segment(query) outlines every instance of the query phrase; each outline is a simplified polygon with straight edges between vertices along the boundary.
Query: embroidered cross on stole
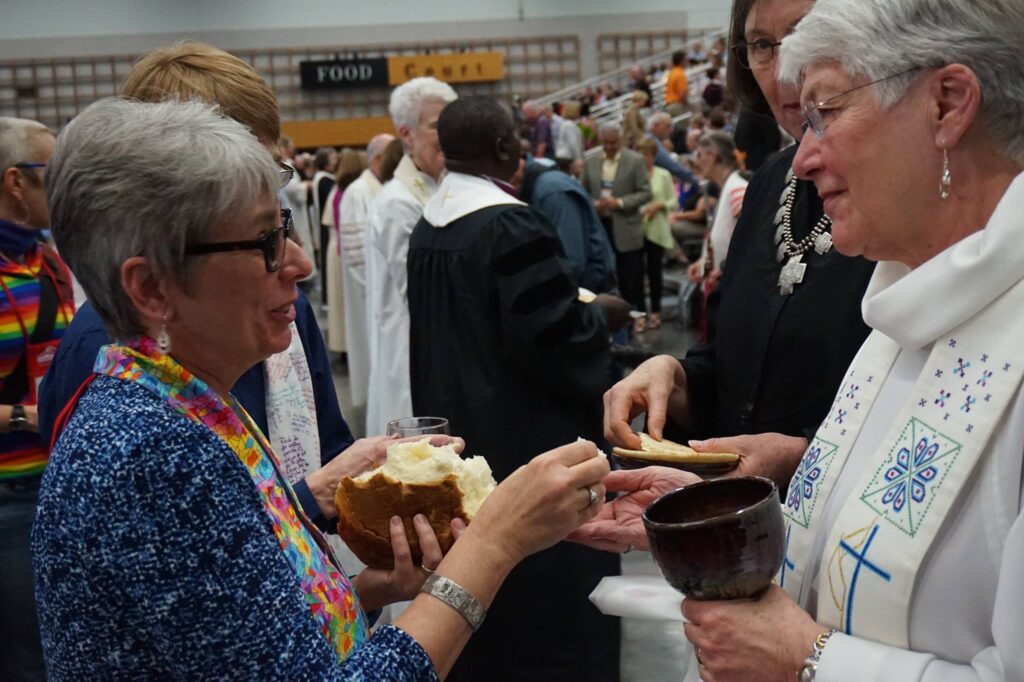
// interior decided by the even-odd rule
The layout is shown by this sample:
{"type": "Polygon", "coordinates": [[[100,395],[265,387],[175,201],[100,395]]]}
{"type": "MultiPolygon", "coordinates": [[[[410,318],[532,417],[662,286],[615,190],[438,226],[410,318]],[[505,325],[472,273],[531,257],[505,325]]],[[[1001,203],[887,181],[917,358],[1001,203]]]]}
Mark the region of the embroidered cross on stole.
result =
{"type": "Polygon", "coordinates": [[[822,529],[824,510],[875,401],[899,353],[899,345],[878,331],[871,334],[854,359],[829,413],[808,448],[790,484],[783,506],[787,525],[786,558],[778,577],[780,585],[798,602],[806,603],[814,576],[807,574],[811,556],[819,552],[817,620],[844,632],[904,648],[909,646],[909,617],[916,576],[945,519],[986,450],[991,434],[1016,394],[1024,372],[1024,315],[1024,285],[1022,281],[958,329],[936,342],[906,404],[899,412],[830,529],[822,529]]]}

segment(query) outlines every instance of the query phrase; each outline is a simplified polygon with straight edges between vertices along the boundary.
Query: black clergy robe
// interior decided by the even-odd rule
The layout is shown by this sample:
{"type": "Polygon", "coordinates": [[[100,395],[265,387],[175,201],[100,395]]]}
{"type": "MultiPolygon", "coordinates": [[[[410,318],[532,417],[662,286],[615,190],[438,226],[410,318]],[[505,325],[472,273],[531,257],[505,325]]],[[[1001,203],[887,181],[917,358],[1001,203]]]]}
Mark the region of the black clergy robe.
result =
{"type": "MultiPolygon", "coordinates": [[[[541,214],[506,195],[487,179],[449,173],[412,234],[408,258],[408,296],[411,322],[410,371],[415,415],[448,417],[452,434],[465,438],[467,455],[484,455],[499,482],[536,455],[582,437],[601,443],[603,393],[610,385],[609,334],[599,308],[577,301],[577,286],[553,226],[541,214]]],[[[586,598],[602,577],[619,573],[619,557],[565,542],[526,559],[513,571],[498,594],[481,629],[471,638],[449,680],[617,680],[619,675],[619,619],[601,615],[586,598]]]]}

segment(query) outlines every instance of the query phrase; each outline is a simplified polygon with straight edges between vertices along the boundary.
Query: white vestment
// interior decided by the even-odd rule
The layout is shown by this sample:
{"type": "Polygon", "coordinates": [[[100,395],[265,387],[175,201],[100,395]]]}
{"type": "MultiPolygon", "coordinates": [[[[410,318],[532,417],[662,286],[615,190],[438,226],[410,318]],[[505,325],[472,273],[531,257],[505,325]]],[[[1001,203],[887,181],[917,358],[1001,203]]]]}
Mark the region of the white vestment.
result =
{"type": "Polygon", "coordinates": [[[323,208],[321,222],[326,225],[330,226],[328,243],[325,254],[326,269],[325,282],[327,289],[327,322],[325,335],[328,350],[338,354],[347,352],[346,331],[345,297],[340,256],[340,245],[337,221],[335,214],[335,198],[340,189],[336,186],[331,189],[323,208]]]}
{"type": "MultiPolygon", "coordinates": [[[[909,602],[908,649],[837,632],[825,648],[816,679],[820,682],[1006,680],[1024,680],[1024,521],[1022,517],[1024,442],[1024,396],[1018,386],[971,475],[962,488],[919,567],[909,602]]],[[[842,526],[845,508],[862,476],[870,476],[897,414],[908,405],[952,412],[972,408],[971,400],[985,401],[985,380],[1011,368],[982,353],[970,353],[949,369],[934,371],[950,388],[924,396],[916,394],[924,367],[936,342],[951,343],[947,336],[956,329],[977,329],[976,315],[1003,297],[1024,278],[1024,176],[1017,176],[985,229],[969,236],[912,271],[895,262],[879,262],[863,303],[865,321],[900,346],[896,360],[886,375],[829,497],[814,500],[823,521],[813,526],[812,550],[807,554],[802,604],[813,616],[831,595],[819,577],[831,528],[842,526]]],[[[861,566],[859,580],[878,580],[895,558],[879,551],[861,566]]],[[[830,413],[818,435],[825,440],[841,423],[843,414],[830,413]]],[[[871,622],[874,609],[869,602],[858,607],[857,620],[871,622]]],[[[855,394],[859,386],[843,385],[836,402],[855,394]]],[[[952,435],[966,442],[972,438],[970,424],[952,435]]],[[[936,411],[938,429],[951,429],[943,419],[936,411]]],[[[985,331],[997,336],[1005,331],[996,326],[985,331]]]]}
{"type": "Polygon", "coordinates": [[[437,182],[428,175],[419,171],[408,156],[404,156],[395,172],[395,177],[384,186],[371,205],[365,239],[367,305],[370,357],[370,373],[367,401],[367,436],[385,434],[387,423],[393,419],[412,416],[411,385],[409,372],[410,328],[406,291],[407,279],[407,259],[410,236],[423,211],[424,206],[437,188],[437,182]]]}
{"type": "Polygon", "coordinates": [[[308,196],[308,185],[299,179],[297,172],[283,189],[292,212],[293,228],[295,237],[302,246],[313,267],[309,279],[317,274],[315,251],[315,243],[309,215],[308,196]]]}
{"type": "Polygon", "coordinates": [[[340,203],[338,236],[340,240],[342,287],[344,295],[344,327],[352,400],[355,406],[366,406],[369,378],[369,342],[366,297],[366,277],[364,240],[367,220],[372,201],[382,189],[381,184],[372,171],[367,169],[353,182],[345,190],[340,203]]]}

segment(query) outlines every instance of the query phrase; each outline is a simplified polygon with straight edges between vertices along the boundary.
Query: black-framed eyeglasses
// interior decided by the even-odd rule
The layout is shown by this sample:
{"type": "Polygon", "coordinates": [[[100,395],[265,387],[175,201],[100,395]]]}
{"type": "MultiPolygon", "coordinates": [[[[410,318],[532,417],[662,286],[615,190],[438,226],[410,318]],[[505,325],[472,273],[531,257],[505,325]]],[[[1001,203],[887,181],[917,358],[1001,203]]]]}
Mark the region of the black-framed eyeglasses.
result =
{"type": "Polygon", "coordinates": [[[761,38],[753,41],[736,43],[732,48],[733,53],[742,67],[747,69],[762,68],[772,63],[776,56],[777,50],[782,43],[781,41],[774,42],[765,38],[761,38]]]}
{"type": "Polygon", "coordinates": [[[280,168],[279,175],[280,173],[279,189],[284,188],[291,181],[297,171],[290,165],[282,161],[278,163],[280,168]]]}
{"type": "Polygon", "coordinates": [[[291,209],[282,209],[280,213],[281,217],[281,225],[273,229],[262,237],[252,240],[228,242],[200,243],[188,244],[185,249],[185,255],[201,255],[213,253],[247,250],[259,250],[263,252],[266,270],[269,274],[279,269],[285,253],[287,242],[291,236],[293,225],[291,209]]]}
{"type": "Polygon", "coordinates": [[[824,116],[834,109],[827,104],[861,89],[917,71],[921,67],[913,67],[903,71],[863,84],[854,87],[818,102],[809,102],[804,105],[803,110],[806,122],[802,126],[805,133],[809,127],[819,139],[823,138],[827,126],[824,116]]]}
{"type": "Polygon", "coordinates": [[[46,163],[30,162],[21,162],[13,164],[13,167],[20,169],[27,169],[46,168],[47,164],[46,163]]]}

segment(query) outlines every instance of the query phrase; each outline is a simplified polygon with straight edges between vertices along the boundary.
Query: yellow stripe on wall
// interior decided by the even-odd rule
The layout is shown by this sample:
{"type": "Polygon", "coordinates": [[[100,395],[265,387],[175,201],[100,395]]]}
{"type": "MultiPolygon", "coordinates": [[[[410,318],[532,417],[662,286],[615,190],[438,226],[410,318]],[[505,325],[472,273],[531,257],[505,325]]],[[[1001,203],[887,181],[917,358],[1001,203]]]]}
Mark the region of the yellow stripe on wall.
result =
{"type": "Polygon", "coordinates": [[[291,138],[296,148],[310,148],[322,146],[349,147],[365,146],[372,137],[380,133],[396,134],[390,117],[380,117],[307,121],[290,121],[282,122],[282,134],[291,138]]]}

